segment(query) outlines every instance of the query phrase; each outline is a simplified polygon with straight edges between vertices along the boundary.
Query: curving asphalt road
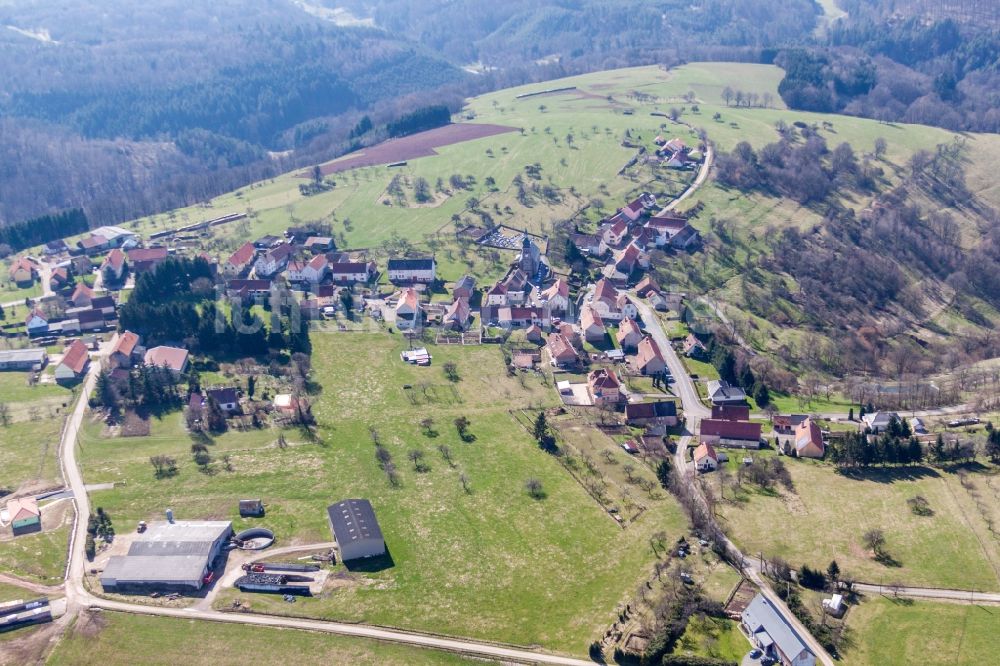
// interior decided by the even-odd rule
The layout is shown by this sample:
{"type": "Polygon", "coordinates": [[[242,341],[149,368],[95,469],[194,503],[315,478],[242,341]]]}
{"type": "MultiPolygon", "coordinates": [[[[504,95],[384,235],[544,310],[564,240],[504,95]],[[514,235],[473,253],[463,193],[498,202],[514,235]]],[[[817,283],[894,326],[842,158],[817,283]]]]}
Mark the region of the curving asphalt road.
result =
{"type": "MultiPolygon", "coordinates": [[[[630,293],[629,298],[636,307],[646,326],[646,330],[659,345],[673,377],[684,408],[686,429],[688,433],[696,433],[700,420],[711,416],[711,410],[702,403],[693,382],[662,328],[657,317],[649,306],[630,293]]],[[[731,540],[724,536],[726,547],[734,561],[743,563],[742,572],[781,613],[808,645],[810,649],[824,666],[835,666],[832,657],[792,613],[771,588],[769,584],[752,565],[747,565],[748,559],[731,540]]],[[[695,492],[700,501],[704,502],[704,497],[695,479],[695,471],[687,465],[687,449],[693,437],[689,434],[679,438],[675,454],[675,470],[695,492]]]]}

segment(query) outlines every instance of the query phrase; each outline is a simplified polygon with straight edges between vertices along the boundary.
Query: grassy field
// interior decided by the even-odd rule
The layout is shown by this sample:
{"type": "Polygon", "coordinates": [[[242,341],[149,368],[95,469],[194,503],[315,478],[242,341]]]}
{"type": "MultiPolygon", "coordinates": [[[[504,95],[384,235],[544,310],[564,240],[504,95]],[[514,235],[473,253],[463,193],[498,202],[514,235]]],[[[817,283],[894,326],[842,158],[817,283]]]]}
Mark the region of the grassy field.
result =
{"type": "Polygon", "coordinates": [[[68,522],[53,530],[20,536],[12,540],[0,540],[0,570],[27,579],[50,585],[54,585],[62,582],[65,567],[70,527],[68,522]]]}
{"type": "MultiPolygon", "coordinates": [[[[613,617],[615,606],[632,591],[654,559],[648,536],[658,530],[683,526],[679,508],[664,500],[623,531],[558,463],[539,449],[507,409],[555,404],[555,391],[534,378],[506,378],[500,352],[496,347],[433,347],[434,367],[418,368],[400,362],[401,337],[384,334],[315,334],[313,368],[323,389],[313,402],[321,439],[312,443],[291,431],[288,449],[275,447],[276,432],[228,433],[208,447],[216,461],[212,475],[199,472],[190,457],[190,438],[182,433],[179,413],[153,425],[151,438],[103,439],[100,424],[89,423],[81,439],[81,460],[88,483],[115,481],[124,484],[112,490],[94,492],[92,501],[109,511],[121,532],[140,519],[158,518],[169,505],[180,518],[230,518],[238,527],[249,523],[236,519],[236,499],[261,496],[267,505],[267,518],[256,522],[274,528],[280,544],[329,541],[325,506],[344,497],[365,497],[373,501],[394,566],[375,572],[349,574],[344,585],[293,606],[263,595],[251,598],[254,610],[361,621],[528,644],[581,653],[613,617]],[[375,427],[399,470],[402,485],[394,489],[376,463],[369,426],[375,427]],[[176,477],[155,481],[148,458],[158,452],[176,456],[180,469],[176,477]],[[461,442],[452,421],[462,414],[470,419],[475,442],[461,442]],[[541,501],[530,498],[523,488],[527,478],[539,478],[548,497],[541,501]],[[414,447],[423,450],[430,471],[418,474],[406,456],[414,447]],[[461,380],[452,385],[440,368],[445,361],[455,361],[461,380]],[[418,423],[424,416],[434,418],[437,437],[424,436],[418,423]],[[456,467],[450,467],[436,449],[440,443],[450,447],[456,467]],[[458,474],[467,473],[472,493],[464,493],[458,474]],[[232,471],[226,471],[221,461],[227,453],[232,471]]],[[[235,594],[225,592],[218,603],[225,606],[235,594]]]]}
{"type": "Polygon", "coordinates": [[[876,597],[850,610],[846,620],[854,645],[847,651],[845,662],[851,666],[916,663],[928,666],[961,665],[974,665],[996,663],[996,637],[1000,631],[1000,612],[997,607],[925,602],[905,602],[876,597]]]}
{"type": "Polygon", "coordinates": [[[62,425],[62,419],[46,419],[41,421],[13,423],[5,427],[0,426],[0,487],[15,489],[23,483],[37,482],[43,485],[54,485],[61,476],[58,466],[57,451],[62,425]]]}
{"type": "Polygon", "coordinates": [[[745,552],[785,558],[796,568],[804,564],[823,568],[835,558],[843,571],[860,581],[985,590],[1000,590],[1000,545],[989,531],[986,521],[998,503],[992,470],[970,473],[967,488],[957,474],[928,467],[897,469],[871,469],[850,479],[836,472],[832,466],[811,461],[785,459],[795,485],[795,493],[765,493],[753,490],[742,492],[738,500],[720,504],[723,526],[745,552]],[[875,561],[861,543],[865,530],[881,528],[886,536],[886,550],[900,566],[887,566],[875,561]],[[934,515],[926,517],[913,514],[906,502],[919,494],[927,499],[934,515]],[[973,495],[979,494],[981,508],[973,495]]]}
{"type": "Polygon", "coordinates": [[[142,664],[170,666],[180,663],[201,666],[244,662],[249,659],[267,663],[362,665],[427,666],[470,664],[473,660],[442,652],[312,632],[169,618],[162,618],[106,612],[98,616],[85,614],[76,624],[70,634],[57,645],[47,661],[52,666],[70,665],[121,666],[135,664],[136,655],[142,655],[142,664]],[[192,640],[197,641],[197,649],[192,649],[192,640]]]}

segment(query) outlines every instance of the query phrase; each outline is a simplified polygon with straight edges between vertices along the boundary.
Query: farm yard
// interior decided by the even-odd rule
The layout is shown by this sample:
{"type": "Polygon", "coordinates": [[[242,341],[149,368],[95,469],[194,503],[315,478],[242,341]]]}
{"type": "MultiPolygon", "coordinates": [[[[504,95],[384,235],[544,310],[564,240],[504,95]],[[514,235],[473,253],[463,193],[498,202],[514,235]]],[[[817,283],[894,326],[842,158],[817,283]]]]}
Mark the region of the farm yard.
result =
{"type": "MultiPolygon", "coordinates": [[[[325,507],[340,497],[368,497],[376,508],[391,558],[391,567],[367,572],[340,570],[337,586],[290,609],[280,598],[253,597],[253,611],[365,622],[579,652],[600,633],[654,560],[649,535],[665,529],[676,539],[686,523],[672,498],[662,498],[624,531],[549,454],[543,453],[507,410],[554,406],[555,392],[533,376],[521,381],[506,375],[499,350],[493,346],[435,347],[433,366],[423,369],[399,362],[402,339],[385,333],[313,334],[313,368],[318,389],[312,406],[320,427],[314,441],[293,430],[285,431],[286,448],[277,446],[277,431],[228,432],[209,443],[213,470],[204,474],[192,460],[180,413],[152,420],[149,438],[105,438],[101,422],[88,422],[81,437],[82,466],[88,483],[118,482],[116,489],[93,492],[93,505],[104,507],[122,530],[140,520],[157,519],[169,505],[180,518],[230,518],[238,530],[252,522],[237,518],[235,498],[260,495],[267,504],[267,517],[254,522],[274,529],[282,545],[329,541],[325,507]],[[151,455],[171,455],[179,462],[176,476],[155,480],[149,461],[151,455]],[[395,487],[377,462],[371,428],[392,457],[399,479],[395,487]],[[474,441],[462,441],[452,421],[467,416],[474,441]],[[541,481],[545,499],[530,498],[524,486],[530,477],[541,481]],[[424,471],[416,471],[407,455],[412,448],[422,450],[424,471]],[[447,362],[455,362],[459,381],[450,382],[440,368],[447,362]],[[432,418],[431,431],[419,423],[432,418]],[[449,464],[439,447],[447,447],[449,464]]],[[[215,605],[225,608],[240,594],[224,590],[215,605]]]]}
{"type": "MultiPolygon", "coordinates": [[[[786,559],[795,569],[803,565],[822,568],[835,559],[845,574],[863,582],[968,589],[994,590],[1000,586],[1000,542],[988,527],[997,520],[998,490],[995,474],[989,469],[973,466],[948,470],[929,467],[857,470],[843,475],[827,464],[785,458],[795,490],[777,489],[765,491],[747,484],[735,494],[729,488],[719,506],[722,526],[744,552],[786,559]],[[885,536],[885,552],[892,558],[882,565],[864,544],[863,535],[870,529],[881,529],[885,536]],[[927,499],[932,515],[917,515],[906,501],[918,496],[927,499]]],[[[741,456],[731,456],[730,470],[734,471],[741,456]]],[[[721,478],[710,481],[717,497],[721,478]]],[[[754,452],[755,457],[769,454],[754,452]]]]}

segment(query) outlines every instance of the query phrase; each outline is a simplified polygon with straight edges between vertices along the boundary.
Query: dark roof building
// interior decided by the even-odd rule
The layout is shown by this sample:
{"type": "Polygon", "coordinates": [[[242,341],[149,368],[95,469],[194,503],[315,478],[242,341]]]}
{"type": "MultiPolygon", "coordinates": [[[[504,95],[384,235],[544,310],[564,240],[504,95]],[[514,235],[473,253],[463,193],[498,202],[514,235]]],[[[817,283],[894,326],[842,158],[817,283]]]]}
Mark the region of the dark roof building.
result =
{"type": "Polygon", "coordinates": [[[347,561],[357,559],[384,555],[386,551],[384,539],[370,502],[365,499],[347,499],[328,506],[328,518],[335,539],[339,547],[342,560],[347,561]]]}
{"type": "Polygon", "coordinates": [[[668,425],[677,425],[677,415],[676,402],[669,400],[628,404],[625,409],[627,424],[641,425],[662,423],[668,425]]]}

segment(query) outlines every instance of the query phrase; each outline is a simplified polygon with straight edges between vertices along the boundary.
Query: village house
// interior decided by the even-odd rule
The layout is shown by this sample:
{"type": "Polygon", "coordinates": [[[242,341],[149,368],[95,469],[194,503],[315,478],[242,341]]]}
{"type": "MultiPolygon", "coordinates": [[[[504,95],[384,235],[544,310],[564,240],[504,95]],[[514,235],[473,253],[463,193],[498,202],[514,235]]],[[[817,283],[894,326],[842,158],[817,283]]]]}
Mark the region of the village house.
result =
{"type": "Polygon", "coordinates": [[[139,346],[141,339],[139,335],[131,331],[126,330],[116,335],[113,341],[111,352],[108,357],[108,365],[111,367],[126,368],[130,368],[135,360],[140,349],[139,346]]]}
{"type": "Polygon", "coordinates": [[[86,307],[90,307],[94,294],[92,289],[82,282],[78,282],[76,285],[72,294],[67,300],[72,306],[77,308],[86,307]]]}
{"type": "Polygon", "coordinates": [[[8,500],[6,507],[7,511],[7,518],[10,523],[13,536],[17,537],[26,534],[42,531],[41,513],[36,500],[32,495],[8,500]]]}
{"type": "Polygon", "coordinates": [[[127,255],[121,250],[117,248],[111,250],[105,258],[100,269],[105,278],[110,277],[113,282],[121,282],[127,265],[127,255]]]}
{"type": "Polygon", "coordinates": [[[749,422],[709,419],[703,419],[700,423],[700,441],[721,446],[739,448],[748,448],[759,449],[761,442],[761,424],[749,422]]]}
{"type": "Polygon", "coordinates": [[[234,387],[223,387],[219,388],[208,389],[205,393],[205,399],[214,399],[219,405],[222,410],[228,414],[239,413],[239,399],[237,391],[234,387]]]}
{"type": "Polygon", "coordinates": [[[544,328],[548,328],[551,324],[551,319],[550,315],[545,308],[539,307],[502,307],[497,310],[497,324],[501,327],[507,330],[518,328],[526,328],[533,325],[538,325],[544,328]]]}
{"type": "Polygon", "coordinates": [[[329,268],[329,263],[326,256],[322,254],[318,254],[307,261],[293,261],[288,264],[287,275],[289,281],[296,283],[308,283],[314,285],[318,284],[326,278],[329,268]]]}
{"type": "Polygon", "coordinates": [[[899,420],[899,415],[895,412],[880,411],[876,412],[871,412],[861,417],[862,424],[872,431],[873,434],[878,434],[886,430],[893,419],[899,420]]]}
{"type": "Polygon", "coordinates": [[[334,283],[341,284],[366,283],[370,282],[374,277],[376,270],[376,266],[374,262],[338,262],[328,264],[328,271],[334,283]]]}
{"type": "Polygon", "coordinates": [[[145,352],[144,359],[144,364],[148,366],[165,367],[175,375],[183,374],[187,370],[189,358],[188,350],[181,348],[166,346],[158,346],[149,349],[145,352]]]}
{"type": "Polygon", "coordinates": [[[245,243],[229,257],[223,267],[223,273],[226,278],[240,278],[244,277],[248,274],[256,256],[254,245],[249,242],[245,243]]]}
{"type": "Polygon", "coordinates": [[[542,291],[540,296],[541,304],[545,306],[553,313],[565,313],[569,308],[569,286],[566,280],[562,278],[558,278],[552,285],[542,291]]]}
{"type": "Polygon", "coordinates": [[[117,306],[113,297],[109,295],[102,295],[92,299],[90,308],[100,312],[104,315],[106,319],[111,320],[116,319],[117,306]]]}
{"type": "Polygon", "coordinates": [[[643,338],[643,334],[635,320],[626,318],[621,322],[616,335],[616,339],[620,347],[624,350],[630,350],[635,349],[643,338]]]}
{"type": "Polygon", "coordinates": [[[815,656],[808,648],[806,644],[771,601],[761,594],[757,594],[741,614],[741,623],[744,631],[752,643],[770,659],[784,666],[815,666],[816,661],[815,656]]]}
{"type": "Polygon", "coordinates": [[[648,376],[660,375],[668,371],[667,365],[665,360],[658,345],[652,337],[648,336],[640,341],[637,348],[637,354],[635,360],[635,369],[642,374],[648,376]]]}
{"type": "Polygon", "coordinates": [[[577,233],[571,235],[570,239],[574,246],[583,254],[594,257],[599,257],[604,255],[609,250],[605,241],[603,235],[591,234],[581,234],[577,233]]]}
{"type": "Polygon", "coordinates": [[[561,322],[557,328],[557,332],[563,335],[575,348],[579,348],[582,342],[580,333],[574,325],[568,322],[561,322]]]}
{"type": "Polygon", "coordinates": [[[536,324],[533,324],[527,328],[525,332],[525,339],[530,342],[540,344],[544,342],[543,331],[541,327],[536,324]]]}
{"type": "Polygon", "coordinates": [[[596,284],[590,303],[603,320],[617,322],[626,317],[634,319],[637,315],[637,311],[634,305],[628,300],[627,295],[620,293],[611,281],[606,278],[602,278],[596,284]]]}
{"type": "Polygon", "coordinates": [[[636,222],[646,210],[654,209],[657,205],[655,196],[648,192],[644,192],[637,198],[629,203],[618,211],[625,216],[631,221],[636,222]]]}
{"type": "Polygon", "coordinates": [[[794,433],[799,424],[806,420],[808,416],[804,414],[777,414],[772,417],[772,422],[773,428],[776,433],[789,435],[794,433]]]}
{"type": "Polygon", "coordinates": [[[636,294],[641,298],[647,298],[651,293],[659,291],[659,288],[651,276],[646,275],[637,284],[635,288],[636,294]]]}
{"type": "Polygon", "coordinates": [[[791,453],[797,457],[821,459],[825,453],[825,445],[820,427],[810,418],[808,418],[799,423],[795,430],[792,440],[792,446],[791,453]]]}
{"type": "Polygon", "coordinates": [[[164,247],[158,247],[156,248],[138,248],[127,250],[127,256],[132,272],[137,275],[151,270],[168,258],[168,249],[164,247]]]}
{"type": "Polygon", "coordinates": [[[104,312],[98,309],[91,308],[73,312],[67,310],[67,317],[73,317],[63,321],[64,330],[67,322],[75,319],[78,323],[78,331],[91,331],[98,330],[105,327],[107,323],[104,312]]]}
{"type": "Polygon", "coordinates": [[[592,305],[589,303],[584,305],[581,312],[579,324],[582,335],[585,340],[589,342],[601,342],[605,339],[606,333],[606,328],[602,317],[592,305]]]}
{"type": "Polygon", "coordinates": [[[575,365],[579,359],[578,355],[571,341],[564,335],[560,333],[554,333],[549,335],[546,343],[546,348],[549,354],[551,360],[551,364],[555,367],[564,368],[575,365]]]}
{"type": "Polygon", "coordinates": [[[678,422],[676,402],[671,400],[663,400],[659,401],[627,404],[625,409],[626,423],[631,426],[646,426],[663,425],[671,427],[676,426],[678,422]]]}
{"type": "Polygon", "coordinates": [[[746,402],[746,394],[741,388],[732,386],[726,380],[712,380],[708,382],[707,389],[708,396],[713,405],[730,404],[741,404],[746,402]]]}
{"type": "Polygon", "coordinates": [[[256,250],[268,250],[276,247],[283,242],[281,238],[271,234],[267,234],[252,242],[256,250]]]}
{"type": "Polygon", "coordinates": [[[49,281],[49,286],[52,291],[59,291],[65,288],[68,284],[70,280],[69,271],[67,267],[63,266],[58,266],[52,270],[49,281]]]}
{"type": "Polygon", "coordinates": [[[57,239],[52,241],[47,242],[44,247],[43,252],[46,256],[50,256],[70,251],[64,239],[57,239]]]}
{"type": "Polygon", "coordinates": [[[283,243],[269,250],[259,257],[254,264],[254,272],[257,278],[272,278],[286,269],[295,251],[294,245],[283,243]]]}
{"type": "Polygon", "coordinates": [[[447,328],[457,331],[463,331],[467,329],[469,325],[471,314],[471,310],[468,300],[464,298],[456,298],[449,306],[442,318],[442,325],[447,328]]]}
{"type": "Polygon", "coordinates": [[[615,247],[619,245],[629,236],[630,218],[622,213],[618,213],[610,218],[603,230],[602,239],[606,246],[615,247]]]}
{"type": "Polygon", "coordinates": [[[661,292],[651,291],[648,297],[650,305],[657,311],[668,311],[669,309],[668,301],[664,295],[661,292]]]}
{"type": "Polygon", "coordinates": [[[9,270],[9,279],[20,286],[27,286],[33,283],[38,276],[38,265],[31,259],[27,257],[20,257],[11,263],[9,270]]]}
{"type": "Polygon", "coordinates": [[[433,257],[427,258],[405,259],[389,259],[387,268],[389,281],[395,284],[422,283],[433,283],[436,279],[436,263],[433,257]]]}
{"type": "Polygon", "coordinates": [[[709,472],[718,469],[719,459],[718,455],[711,444],[702,442],[695,450],[693,454],[693,460],[696,470],[701,473],[709,472]]]}
{"type": "Polygon", "coordinates": [[[86,374],[89,364],[89,355],[87,347],[82,340],[76,339],[66,349],[60,362],[55,369],[55,377],[57,382],[65,384],[74,382],[80,379],[86,374]]]}
{"type": "Polygon", "coordinates": [[[271,280],[261,279],[232,279],[227,284],[227,295],[231,298],[239,297],[244,301],[251,299],[264,297],[270,293],[272,286],[271,280]]]}
{"type": "Polygon", "coordinates": [[[473,276],[466,274],[456,282],[452,292],[455,299],[463,298],[471,301],[475,293],[476,280],[473,276]]]}
{"type": "Polygon", "coordinates": [[[323,253],[331,251],[334,247],[334,243],[332,237],[318,236],[309,236],[305,241],[304,248],[314,253],[323,253]]]}
{"type": "Polygon", "coordinates": [[[742,421],[749,421],[750,417],[750,409],[748,405],[726,404],[721,405],[713,405],[711,409],[711,418],[717,420],[742,421]]]}
{"type": "Polygon", "coordinates": [[[703,343],[693,333],[689,333],[683,342],[682,349],[686,356],[698,360],[703,360],[707,358],[707,349],[703,343]]]}
{"type": "Polygon", "coordinates": [[[623,249],[614,254],[614,262],[608,267],[612,277],[620,277],[622,279],[626,279],[636,271],[648,269],[650,264],[649,255],[645,252],[634,242],[628,245],[623,249]]]}
{"type": "Polygon", "coordinates": [[[48,319],[39,309],[34,308],[27,316],[25,320],[26,329],[29,336],[37,336],[42,335],[48,332],[49,326],[48,319]]]}
{"type": "Polygon", "coordinates": [[[419,299],[418,291],[408,286],[401,291],[395,308],[396,326],[399,330],[412,330],[420,326],[422,319],[422,311],[419,299]]]}
{"type": "Polygon", "coordinates": [[[621,383],[614,371],[607,368],[600,368],[589,372],[587,381],[588,391],[593,401],[596,406],[609,405],[616,405],[624,400],[625,396],[622,390],[621,383]]]}

